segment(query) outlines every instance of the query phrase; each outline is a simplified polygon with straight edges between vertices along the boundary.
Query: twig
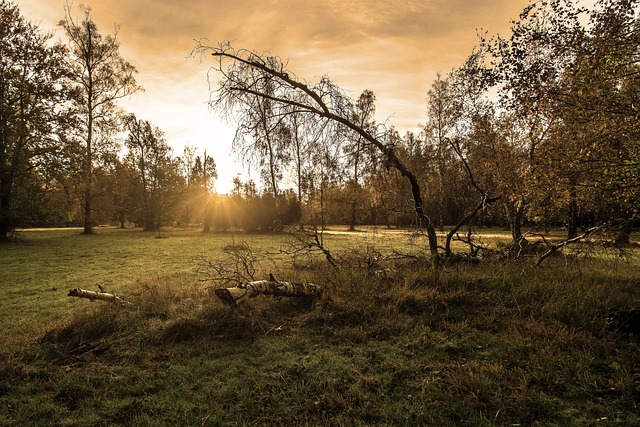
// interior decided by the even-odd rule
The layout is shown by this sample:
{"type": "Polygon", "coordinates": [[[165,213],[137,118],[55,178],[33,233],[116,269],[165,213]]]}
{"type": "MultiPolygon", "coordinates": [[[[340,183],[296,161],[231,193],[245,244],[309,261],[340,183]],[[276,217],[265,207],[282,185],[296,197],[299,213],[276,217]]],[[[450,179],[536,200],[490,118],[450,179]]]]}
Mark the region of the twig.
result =
{"type": "Polygon", "coordinates": [[[304,247],[296,249],[294,252],[298,252],[301,250],[314,248],[320,250],[324,254],[326,259],[329,263],[334,269],[340,269],[340,266],[335,259],[332,254],[324,245],[319,232],[318,233],[317,229],[312,232],[303,231],[299,230],[290,233],[295,239],[304,244],[304,247]]]}

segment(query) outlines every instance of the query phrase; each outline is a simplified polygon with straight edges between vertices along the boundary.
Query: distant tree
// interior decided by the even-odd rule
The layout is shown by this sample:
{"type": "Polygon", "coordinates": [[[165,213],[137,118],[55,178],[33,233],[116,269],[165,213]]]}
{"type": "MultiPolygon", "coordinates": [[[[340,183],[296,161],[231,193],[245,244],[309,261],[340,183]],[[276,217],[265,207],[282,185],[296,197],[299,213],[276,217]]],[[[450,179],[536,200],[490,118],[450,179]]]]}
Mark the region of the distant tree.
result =
{"type": "MultiPolygon", "coordinates": [[[[212,195],[214,189],[213,186],[213,180],[218,178],[216,163],[212,157],[207,155],[205,150],[203,158],[200,180],[199,178],[201,191],[202,193],[203,191],[205,200],[204,205],[205,207],[203,217],[203,232],[209,232],[211,228],[212,213],[211,211],[213,202],[212,195]]],[[[200,158],[196,157],[196,164],[198,164],[200,158]]]]}
{"type": "Polygon", "coordinates": [[[443,182],[445,156],[452,152],[455,160],[461,166],[465,181],[473,194],[472,198],[464,202],[464,210],[447,233],[445,240],[445,255],[451,255],[451,241],[461,227],[468,224],[495,201],[502,197],[496,194],[496,184],[490,180],[481,180],[482,171],[487,167],[485,162],[474,163],[473,154],[486,149],[486,140],[495,141],[497,136],[491,126],[494,111],[493,106],[487,95],[491,74],[483,67],[484,57],[482,51],[474,51],[461,67],[453,70],[444,81],[438,77],[429,95],[429,111],[433,116],[427,129],[434,133],[438,163],[438,181],[443,182]]]}
{"type": "Polygon", "coordinates": [[[327,211],[328,189],[336,185],[342,173],[341,165],[339,161],[341,152],[340,137],[332,138],[334,129],[328,127],[324,129],[327,133],[320,137],[319,142],[312,150],[311,155],[312,165],[309,169],[306,177],[309,187],[309,204],[310,216],[309,221],[314,227],[325,228],[327,224],[327,220],[326,215],[327,211]],[[326,143],[333,140],[334,144],[326,143]]]}
{"type": "Polygon", "coordinates": [[[434,153],[437,170],[436,178],[437,198],[437,218],[440,231],[444,231],[444,221],[446,214],[446,205],[447,195],[451,193],[447,173],[448,166],[453,162],[453,155],[448,141],[454,137],[454,128],[457,121],[462,112],[459,100],[452,92],[449,79],[437,74],[436,79],[433,83],[427,95],[427,123],[424,129],[435,149],[434,153]]]}
{"type": "Polygon", "coordinates": [[[146,230],[154,230],[160,227],[163,220],[168,218],[173,212],[178,204],[179,193],[182,187],[183,179],[179,173],[179,163],[171,154],[171,150],[161,130],[146,121],[137,119],[134,115],[129,115],[126,121],[126,127],[128,134],[125,142],[128,152],[125,158],[125,162],[131,174],[130,181],[130,197],[134,211],[146,230]]]}
{"type": "Polygon", "coordinates": [[[113,35],[101,36],[92,18],[90,8],[80,6],[84,18],[80,21],[73,18],[70,5],[65,5],[65,18],[58,24],[65,30],[69,43],[68,67],[72,70],[71,78],[75,95],[75,105],[76,111],[81,120],[80,136],[84,149],[82,162],[84,194],[83,200],[84,234],[92,234],[92,214],[95,154],[100,142],[96,136],[101,129],[107,135],[109,129],[115,127],[114,118],[118,112],[116,101],[140,90],[134,78],[135,68],[120,56],[116,29],[113,35]]]}
{"type": "MultiPolygon", "coordinates": [[[[370,152],[366,149],[369,144],[360,134],[354,133],[350,133],[351,138],[348,138],[344,146],[351,172],[351,176],[348,185],[351,198],[349,229],[351,231],[355,230],[358,214],[357,210],[363,198],[362,185],[366,172],[370,170],[371,162],[366,157],[370,152]]],[[[375,94],[370,90],[365,90],[359,97],[355,104],[351,120],[363,129],[373,135],[376,133],[376,124],[374,119],[375,113],[375,94]]]]}
{"type": "MultiPolygon", "coordinates": [[[[46,167],[57,161],[61,152],[61,141],[67,121],[64,108],[68,99],[64,86],[67,71],[63,62],[65,47],[50,42],[51,36],[40,33],[38,27],[28,22],[21,16],[17,7],[7,0],[0,0],[0,240],[6,239],[9,233],[18,223],[20,217],[24,217],[26,204],[38,204],[42,200],[33,193],[17,204],[15,198],[18,194],[29,194],[23,190],[45,184],[38,175],[46,167]],[[23,213],[18,213],[18,206],[23,213]]],[[[32,205],[29,209],[38,208],[32,205]]]]}
{"type": "Polygon", "coordinates": [[[112,177],[113,187],[111,192],[113,207],[114,205],[114,218],[119,224],[120,228],[126,228],[126,225],[130,208],[127,203],[128,197],[128,187],[130,184],[128,178],[133,175],[127,170],[127,166],[116,156],[112,165],[111,175],[112,177]]]}
{"type": "MultiPolygon", "coordinates": [[[[269,191],[277,202],[281,193],[279,186],[284,174],[284,168],[289,161],[290,147],[292,140],[292,133],[284,118],[274,114],[272,99],[247,93],[245,98],[246,102],[242,112],[242,116],[238,121],[238,126],[233,143],[233,149],[250,166],[258,166],[260,174],[261,181],[265,183],[269,191]]],[[[276,88],[274,78],[268,78],[259,80],[260,89],[266,93],[272,93],[276,88]]]]}
{"type": "MultiPolygon", "coordinates": [[[[289,148],[291,152],[290,156],[293,169],[294,180],[297,191],[297,199],[301,208],[302,202],[309,191],[309,172],[312,167],[311,161],[313,148],[318,146],[319,139],[322,134],[322,132],[314,128],[312,123],[307,121],[303,115],[291,114],[287,118],[287,125],[291,131],[291,143],[289,148]]],[[[304,222],[300,221],[300,229],[304,228],[304,222]]],[[[301,213],[299,219],[302,219],[301,213]]]]}

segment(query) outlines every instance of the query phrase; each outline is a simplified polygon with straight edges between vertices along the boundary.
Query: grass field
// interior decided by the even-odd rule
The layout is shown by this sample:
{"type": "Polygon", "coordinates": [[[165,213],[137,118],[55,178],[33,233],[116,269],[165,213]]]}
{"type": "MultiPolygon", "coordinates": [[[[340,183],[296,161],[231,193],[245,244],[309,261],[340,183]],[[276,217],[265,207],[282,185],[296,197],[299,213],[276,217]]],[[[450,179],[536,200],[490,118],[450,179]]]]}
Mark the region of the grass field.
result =
{"type": "MultiPolygon", "coordinates": [[[[189,229],[168,229],[158,233],[104,228],[95,236],[82,236],[74,229],[22,231],[18,241],[0,246],[0,425],[345,425],[640,425],[640,343],[637,337],[610,325],[617,312],[640,307],[640,251],[592,253],[587,259],[567,254],[550,258],[539,268],[530,260],[450,266],[435,274],[427,265],[424,239],[407,232],[349,233],[337,228],[325,236],[325,244],[347,268],[332,271],[319,253],[292,252],[292,240],[286,236],[209,234],[189,229]],[[236,310],[223,306],[211,292],[211,266],[232,265],[242,247],[257,280],[271,273],[284,280],[313,281],[326,289],[318,301],[258,297],[236,310]],[[124,296],[132,304],[124,306],[67,297],[70,288],[99,289],[124,296]],[[372,274],[378,265],[391,268],[386,275],[372,274]],[[404,258],[396,253],[419,255],[404,258]]],[[[485,232],[485,242],[495,245],[506,239],[505,232],[485,232]]]]}

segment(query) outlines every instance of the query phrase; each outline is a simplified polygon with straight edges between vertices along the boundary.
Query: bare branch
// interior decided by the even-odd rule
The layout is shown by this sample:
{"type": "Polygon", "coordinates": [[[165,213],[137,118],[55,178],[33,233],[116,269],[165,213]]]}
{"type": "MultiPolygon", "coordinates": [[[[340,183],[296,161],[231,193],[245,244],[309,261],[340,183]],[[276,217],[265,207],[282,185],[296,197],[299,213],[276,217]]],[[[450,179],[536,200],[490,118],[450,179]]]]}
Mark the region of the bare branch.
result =
{"type": "Polygon", "coordinates": [[[591,235],[596,232],[602,228],[601,226],[595,226],[586,230],[583,234],[573,238],[568,239],[560,243],[556,244],[549,244],[550,249],[541,255],[536,264],[539,266],[544,260],[557,251],[562,249],[570,244],[578,242],[591,235]]]}
{"type": "Polygon", "coordinates": [[[421,187],[416,176],[397,155],[393,145],[384,143],[383,135],[373,135],[366,129],[353,120],[353,103],[349,97],[325,76],[316,85],[311,86],[299,80],[285,69],[285,64],[277,57],[262,55],[246,50],[234,50],[228,42],[215,47],[205,46],[199,43],[193,51],[203,55],[208,52],[220,62],[212,69],[223,75],[218,90],[212,92],[216,97],[209,103],[212,108],[220,109],[228,114],[239,109],[244,112],[253,107],[252,102],[256,97],[271,102],[274,114],[289,115],[294,111],[312,116],[318,119],[325,120],[350,130],[378,149],[386,158],[388,164],[394,167],[410,182],[416,213],[422,225],[426,226],[429,238],[429,245],[434,265],[438,263],[438,254],[437,237],[431,221],[424,210],[421,187]],[[225,68],[225,60],[231,61],[225,68]]]}

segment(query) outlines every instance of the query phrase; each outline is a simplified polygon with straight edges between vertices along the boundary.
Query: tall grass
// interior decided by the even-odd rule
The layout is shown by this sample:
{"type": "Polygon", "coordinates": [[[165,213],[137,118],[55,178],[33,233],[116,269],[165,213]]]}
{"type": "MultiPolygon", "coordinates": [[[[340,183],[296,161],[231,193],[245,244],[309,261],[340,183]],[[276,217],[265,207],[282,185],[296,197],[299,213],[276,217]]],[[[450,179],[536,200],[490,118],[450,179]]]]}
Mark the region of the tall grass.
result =
{"type": "Polygon", "coordinates": [[[55,232],[26,235],[21,243],[0,247],[3,265],[0,290],[4,315],[0,373],[0,425],[596,425],[640,425],[640,350],[637,338],[611,329],[608,320],[611,312],[640,306],[639,267],[633,259],[595,258],[586,261],[562,256],[551,258],[539,269],[530,262],[457,265],[436,273],[413,259],[386,258],[379,267],[387,268],[384,275],[368,267],[372,252],[410,251],[415,241],[390,240],[364,242],[360,234],[355,239],[356,252],[349,251],[348,235],[338,235],[326,244],[354,268],[333,269],[313,254],[295,260],[279,251],[288,243],[272,236],[243,236],[243,241],[262,255],[256,275],[274,274],[292,280],[308,280],[323,285],[325,292],[317,301],[258,297],[236,310],[222,305],[210,292],[198,260],[228,262],[223,249],[230,241],[225,235],[207,235],[183,230],[167,231],[168,240],[137,231],[106,230],[97,238],[55,232]],[[67,287],[95,288],[98,284],[127,298],[131,306],[67,298],[67,287]]]}

